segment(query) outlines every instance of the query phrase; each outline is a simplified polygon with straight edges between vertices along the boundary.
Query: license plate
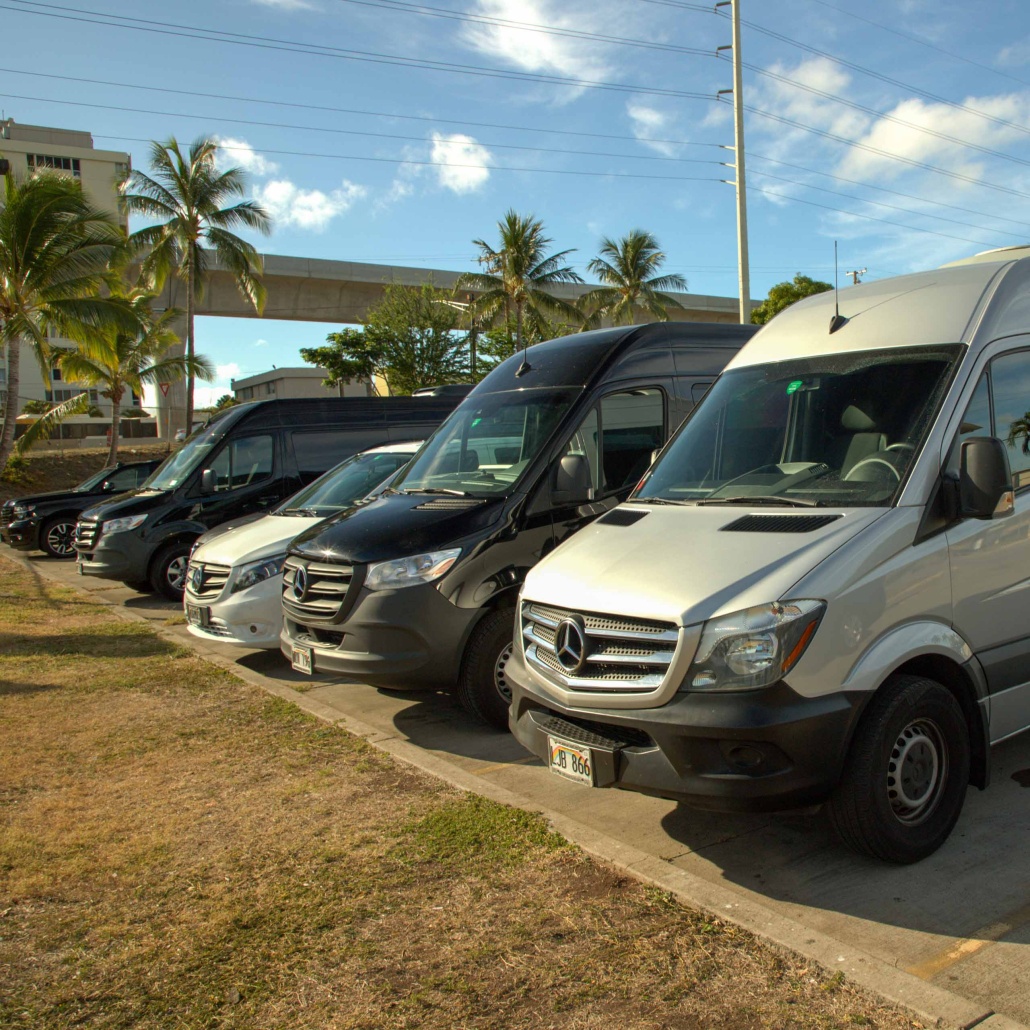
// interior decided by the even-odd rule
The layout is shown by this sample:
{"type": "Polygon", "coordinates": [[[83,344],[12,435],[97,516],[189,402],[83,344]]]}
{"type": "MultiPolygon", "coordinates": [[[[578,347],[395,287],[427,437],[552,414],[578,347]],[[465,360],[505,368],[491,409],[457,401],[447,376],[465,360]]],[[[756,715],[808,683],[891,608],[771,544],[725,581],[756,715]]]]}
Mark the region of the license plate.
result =
{"type": "Polygon", "coordinates": [[[187,624],[203,628],[209,624],[209,617],[210,609],[206,606],[200,606],[192,604],[185,604],[187,624]]]}
{"type": "Polygon", "coordinates": [[[292,649],[292,668],[297,671],[311,676],[313,670],[312,651],[310,648],[294,646],[292,649]]]}
{"type": "Polygon", "coordinates": [[[593,786],[594,782],[594,770],[590,749],[574,745],[558,738],[548,736],[549,766],[552,772],[571,780],[593,786]]]}

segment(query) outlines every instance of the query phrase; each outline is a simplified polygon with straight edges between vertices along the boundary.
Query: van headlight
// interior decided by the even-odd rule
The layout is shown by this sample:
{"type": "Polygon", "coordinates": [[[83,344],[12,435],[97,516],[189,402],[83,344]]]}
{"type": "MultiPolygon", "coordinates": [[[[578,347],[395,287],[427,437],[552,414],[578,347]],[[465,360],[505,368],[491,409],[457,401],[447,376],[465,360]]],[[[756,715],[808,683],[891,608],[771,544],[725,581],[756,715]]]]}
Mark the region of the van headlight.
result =
{"type": "Polygon", "coordinates": [[[681,689],[694,691],[748,690],[771,685],[788,673],[804,653],[813,637],[826,607],[825,602],[817,600],[793,600],[757,606],[711,620],[705,624],[698,648],[681,689]]]}
{"type": "Polygon", "coordinates": [[[146,514],[139,515],[123,517],[103,522],[102,529],[102,533],[106,535],[133,530],[139,527],[148,519],[146,514]]]}
{"type": "Polygon", "coordinates": [[[287,554],[283,553],[269,558],[243,565],[231,588],[230,593],[239,592],[266,580],[281,574],[287,554]]]}
{"type": "Polygon", "coordinates": [[[428,583],[440,577],[454,565],[461,553],[461,548],[453,548],[444,550],[369,565],[364,586],[371,590],[392,589],[428,583]]]}

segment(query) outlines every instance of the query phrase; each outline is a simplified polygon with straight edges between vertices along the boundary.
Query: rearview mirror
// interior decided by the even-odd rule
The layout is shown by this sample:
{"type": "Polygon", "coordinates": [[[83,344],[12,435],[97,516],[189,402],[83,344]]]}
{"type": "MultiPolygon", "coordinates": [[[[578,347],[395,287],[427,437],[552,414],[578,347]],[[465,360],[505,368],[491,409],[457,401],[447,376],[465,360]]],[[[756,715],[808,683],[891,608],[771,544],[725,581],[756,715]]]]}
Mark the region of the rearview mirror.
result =
{"type": "Polygon", "coordinates": [[[552,493],[552,503],[557,504],[579,505],[591,500],[591,479],[589,463],[586,457],[580,454],[567,454],[562,457],[555,473],[555,481],[552,493]]]}
{"type": "Polygon", "coordinates": [[[959,487],[960,517],[984,519],[1004,517],[1014,513],[1014,497],[1013,486],[1006,448],[1000,439],[993,437],[974,437],[962,442],[960,456],[959,487]]]}
{"type": "Polygon", "coordinates": [[[213,469],[206,469],[202,471],[201,477],[200,490],[202,494],[211,494],[216,491],[217,483],[217,472],[213,469]]]}

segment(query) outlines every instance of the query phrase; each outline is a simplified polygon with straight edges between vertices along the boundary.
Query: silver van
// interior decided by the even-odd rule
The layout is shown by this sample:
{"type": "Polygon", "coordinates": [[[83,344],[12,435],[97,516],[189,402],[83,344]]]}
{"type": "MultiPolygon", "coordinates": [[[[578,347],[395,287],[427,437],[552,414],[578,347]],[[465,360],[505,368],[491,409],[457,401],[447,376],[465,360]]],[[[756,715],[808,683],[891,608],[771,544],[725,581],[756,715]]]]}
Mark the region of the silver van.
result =
{"type": "Polygon", "coordinates": [[[561,776],[593,787],[618,787],[724,810],[773,810],[824,803],[844,842],[887,862],[916,862],[942,845],[959,818],[968,785],[988,786],[992,745],[1030,729],[1030,249],[989,253],[939,270],[847,288],[807,299],[779,315],[740,350],[628,499],[557,549],[529,572],[520,599],[518,645],[507,672],[513,695],[509,724],[519,740],[561,776]]]}

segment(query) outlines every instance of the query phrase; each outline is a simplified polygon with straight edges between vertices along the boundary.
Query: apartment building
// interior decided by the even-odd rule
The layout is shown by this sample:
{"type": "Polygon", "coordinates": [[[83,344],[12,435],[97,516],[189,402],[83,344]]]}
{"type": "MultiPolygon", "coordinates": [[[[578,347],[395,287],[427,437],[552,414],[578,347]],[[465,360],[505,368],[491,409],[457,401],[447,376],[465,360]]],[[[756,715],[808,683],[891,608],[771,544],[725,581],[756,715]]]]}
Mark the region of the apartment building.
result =
{"type": "Polygon", "coordinates": [[[290,399],[314,397],[365,397],[373,395],[368,383],[348,382],[341,387],[327,388],[322,381],[327,374],[325,370],[310,366],[272,368],[274,369],[243,378],[231,380],[231,388],[237,402],[272,399],[290,399]]]}

